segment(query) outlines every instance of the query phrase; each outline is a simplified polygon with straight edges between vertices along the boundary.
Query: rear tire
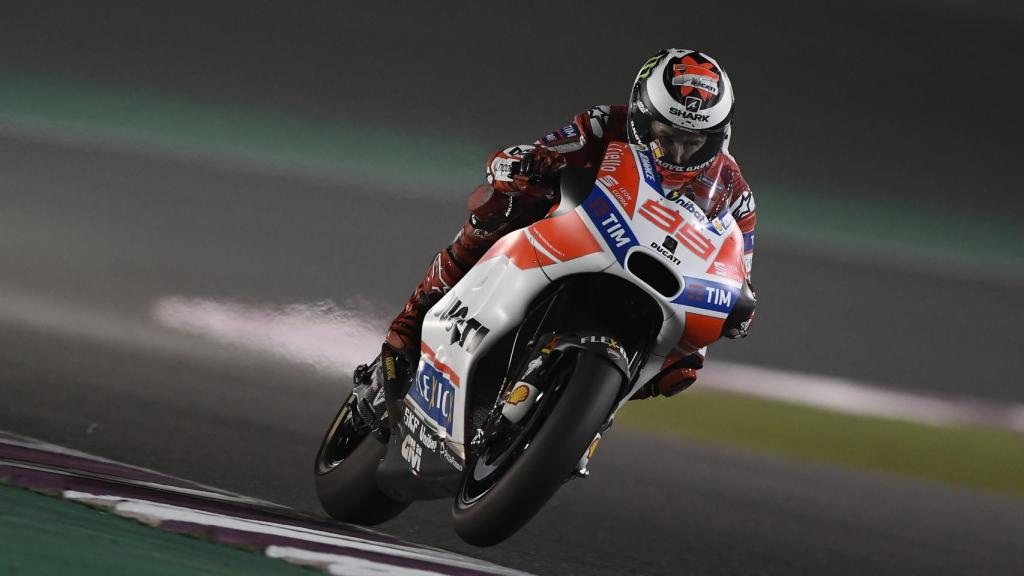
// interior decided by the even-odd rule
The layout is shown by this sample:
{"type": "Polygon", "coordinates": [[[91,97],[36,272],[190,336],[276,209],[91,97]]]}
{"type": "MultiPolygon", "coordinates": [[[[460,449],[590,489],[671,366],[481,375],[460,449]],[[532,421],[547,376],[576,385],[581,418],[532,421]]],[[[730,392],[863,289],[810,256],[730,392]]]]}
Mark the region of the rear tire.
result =
{"type": "Polygon", "coordinates": [[[556,403],[531,439],[524,438],[527,447],[496,482],[480,496],[467,489],[480,462],[476,460],[470,462],[452,510],[455,530],[464,541],[477,546],[489,546],[499,543],[513,534],[532,518],[570,476],[590,443],[606,421],[619,395],[623,378],[618,369],[604,359],[581,352],[574,370],[561,391],[556,403]]]}
{"type": "Polygon", "coordinates": [[[387,445],[382,443],[370,432],[361,438],[350,433],[346,435],[346,421],[352,417],[350,413],[350,402],[346,402],[339,412],[321,444],[314,467],[316,492],[323,508],[331,517],[337,520],[362,525],[375,525],[395,517],[407,508],[412,502],[392,499],[379,489],[376,479],[376,470],[386,453],[387,445]]]}

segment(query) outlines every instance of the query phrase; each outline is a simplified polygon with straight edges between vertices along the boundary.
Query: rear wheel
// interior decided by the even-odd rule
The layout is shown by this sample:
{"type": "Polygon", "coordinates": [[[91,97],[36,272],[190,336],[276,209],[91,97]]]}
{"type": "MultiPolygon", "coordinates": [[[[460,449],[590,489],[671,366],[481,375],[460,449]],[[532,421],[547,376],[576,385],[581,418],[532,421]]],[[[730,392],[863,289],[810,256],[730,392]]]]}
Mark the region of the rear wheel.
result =
{"type": "Polygon", "coordinates": [[[530,418],[523,430],[510,441],[484,446],[477,457],[470,462],[453,507],[454,526],[459,536],[469,543],[479,546],[490,546],[508,538],[532,518],[570,476],[590,443],[606,421],[618,397],[622,383],[622,374],[609,361],[581,352],[574,368],[561,387],[547,393],[556,395],[544,400],[554,401],[554,406],[537,406],[538,416],[530,418]]]}
{"type": "Polygon", "coordinates": [[[386,495],[378,488],[376,480],[376,469],[386,453],[387,445],[379,441],[375,435],[357,426],[353,420],[354,397],[350,396],[336,416],[319,449],[314,466],[316,491],[324,510],[333,518],[341,521],[365,525],[373,525],[389,520],[404,511],[412,502],[395,500],[386,495]]]}

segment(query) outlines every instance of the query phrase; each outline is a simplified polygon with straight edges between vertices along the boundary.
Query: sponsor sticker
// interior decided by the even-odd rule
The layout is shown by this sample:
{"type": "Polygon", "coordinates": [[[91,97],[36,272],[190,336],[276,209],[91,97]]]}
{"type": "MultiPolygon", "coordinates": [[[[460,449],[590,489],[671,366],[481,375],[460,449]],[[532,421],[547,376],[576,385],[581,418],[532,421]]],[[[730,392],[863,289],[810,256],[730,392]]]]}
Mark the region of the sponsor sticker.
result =
{"type": "Polygon", "coordinates": [[[648,185],[660,194],[665,194],[660,183],[660,178],[654,166],[654,161],[650,152],[642,150],[638,150],[637,155],[639,159],[641,167],[641,172],[648,185]]]}
{"type": "Polygon", "coordinates": [[[422,451],[421,447],[416,441],[412,435],[407,435],[404,439],[401,448],[401,455],[409,464],[414,473],[419,474],[422,455],[422,451]]]}
{"type": "Polygon", "coordinates": [[[447,376],[438,370],[425,358],[416,381],[410,390],[409,395],[415,404],[420,407],[427,416],[451,435],[453,428],[453,415],[456,389],[447,376]]]}
{"type": "Polygon", "coordinates": [[[458,460],[455,456],[453,456],[447,448],[443,447],[440,451],[443,458],[457,471],[462,472],[464,468],[462,462],[458,460]]]}
{"type": "Polygon", "coordinates": [[[525,382],[520,381],[513,388],[506,399],[501,411],[503,417],[513,423],[517,423],[521,420],[529,413],[533,406],[538,392],[537,388],[525,382]]]}
{"type": "Polygon", "coordinates": [[[599,172],[614,172],[621,166],[623,155],[628,149],[624,146],[618,143],[612,142],[608,146],[601,164],[599,168],[599,172]]]}
{"type": "Polygon", "coordinates": [[[700,63],[690,55],[683,57],[680,63],[673,65],[673,74],[672,85],[680,87],[681,96],[688,97],[695,91],[702,100],[707,101],[711,100],[719,94],[719,85],[720,75],[713,71],[714,65],[710,62],[700,63]]]}
{"type": "Polygon", "coordinates": [[[630,246],[637,244],[636,238],[629,226],[627,221],[617,210],[613,208],[607,196],[596,184],[591,194],[583,204],[584,211],[599,230],[605,242],[615,255],[617,260],[622,263],[630,246]]]}
{"type": "Polygon", "coordinates": [[[600,343],[605,344],[610,351],[616,351],[624,357],[625,355],[625,350],[618,341],[613,338],[602,336],[585,336],[580,339],[580,344],[595,343],[600,343]]]}
{"type": "Polygon", "coordinates": [[[737,301],[739,293],[739,288],[705,279],[689,277],[684,277],[685,286],[681,294],[675,299],[673,303],[725,314],[729,313],[737,301]]]}
{"type": "Polygon", "coordinates": [[[424,447],[431,451],[436,452],[440,445],[439,439],[428,431],[426,427],[421,427],[419,431],[419,443],[424,447]]]}
{"type": "Polygon", "coordinates": [[[466,318],[469,314],[468,307],[464,306],[460,299],[455,299],[452,305],[440,314],[440,320],[446,321],[445,330],[450,333],[450,344],[456,344],[468,353],[472,354],[489,333],[489,329],[473,318],[466,318]]]}
{"type": "Polygon", "coordinates": [[[528,385],[524,383],[520,383],[512,390],[506,403],[512,406],[518,405],[529,397],[530,390],[528,385]]]}
{"type": "Polygon", "coordinates": [[[407,405],[404,410],[403,418],[403,422],[406,428],[409,430],[410,434],[415,434],[419,428],[421,424],[420,420],[410,408],[407,405]]]}
{"type": "Polygon", "coordinates": [[[645,62],[638,74],[638,79],[644,79],[649,77],[652,73],[654,69],[661,60],[664,55],[663,53],[659,53],[645,62]]]}
{"type": "Polygon", "coordinates": [[[650,247],[666,258],[674,264],[679,265],[681,264],[681,260],[672,253],[672,252],[662,245],[655,242],[651,242],[650,247]]]}
{"type": "Polygon", "coordinates": [[[738,201],[734,205],[732,209],[732,214],[736,220],[741,220],[755,211],[755,203],[751,192],[748,190],[743,193],[738,201]]]}

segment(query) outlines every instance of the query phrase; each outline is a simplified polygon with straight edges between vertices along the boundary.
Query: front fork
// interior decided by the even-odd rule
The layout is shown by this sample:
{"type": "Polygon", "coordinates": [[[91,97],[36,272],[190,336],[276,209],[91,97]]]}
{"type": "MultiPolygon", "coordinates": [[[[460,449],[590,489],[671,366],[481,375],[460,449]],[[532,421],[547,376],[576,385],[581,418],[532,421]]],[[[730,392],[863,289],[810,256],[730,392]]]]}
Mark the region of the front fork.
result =
{"type": "MultiPolygon", "coordinates": [[[[571,335],[549,334],[542,336],[520,369],[518,378],[511,380],[499,398],[500,417],[514,425],[519,423],[530,415],[548,390],[554,367],[569,354],[595,354],[612,363],[623,374],[623,395],[629,391],[630,373],[626,351],[616,339],[599,334],[585,333],[571,335]]],[[[611,426],[613,418],[611,414],[608,420],[590,443],[578,462],[574,471],[573,477],[587,477],[589,473],[588,466],[595,453],[604,432],[611,426]]],[[[474,438],[483,440],[484,436],[481,429],[474,438]]]]}

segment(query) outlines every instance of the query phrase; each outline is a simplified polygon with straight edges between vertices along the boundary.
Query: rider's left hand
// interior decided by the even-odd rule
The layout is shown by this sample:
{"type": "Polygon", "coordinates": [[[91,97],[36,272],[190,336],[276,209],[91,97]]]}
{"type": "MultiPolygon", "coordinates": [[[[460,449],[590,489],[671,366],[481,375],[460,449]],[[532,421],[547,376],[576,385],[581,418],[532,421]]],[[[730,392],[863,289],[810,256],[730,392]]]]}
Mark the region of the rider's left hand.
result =
{"type": "Polygon", "coordinates": [[[487,176],[488,181],[497,192],[513,196],[521,195],[550,197],[555,179],[566,163],[565,157],[557,152],[546,148],[529,145],[520,145],[503,150],[494,154],[488,163],[487,176]]]}

